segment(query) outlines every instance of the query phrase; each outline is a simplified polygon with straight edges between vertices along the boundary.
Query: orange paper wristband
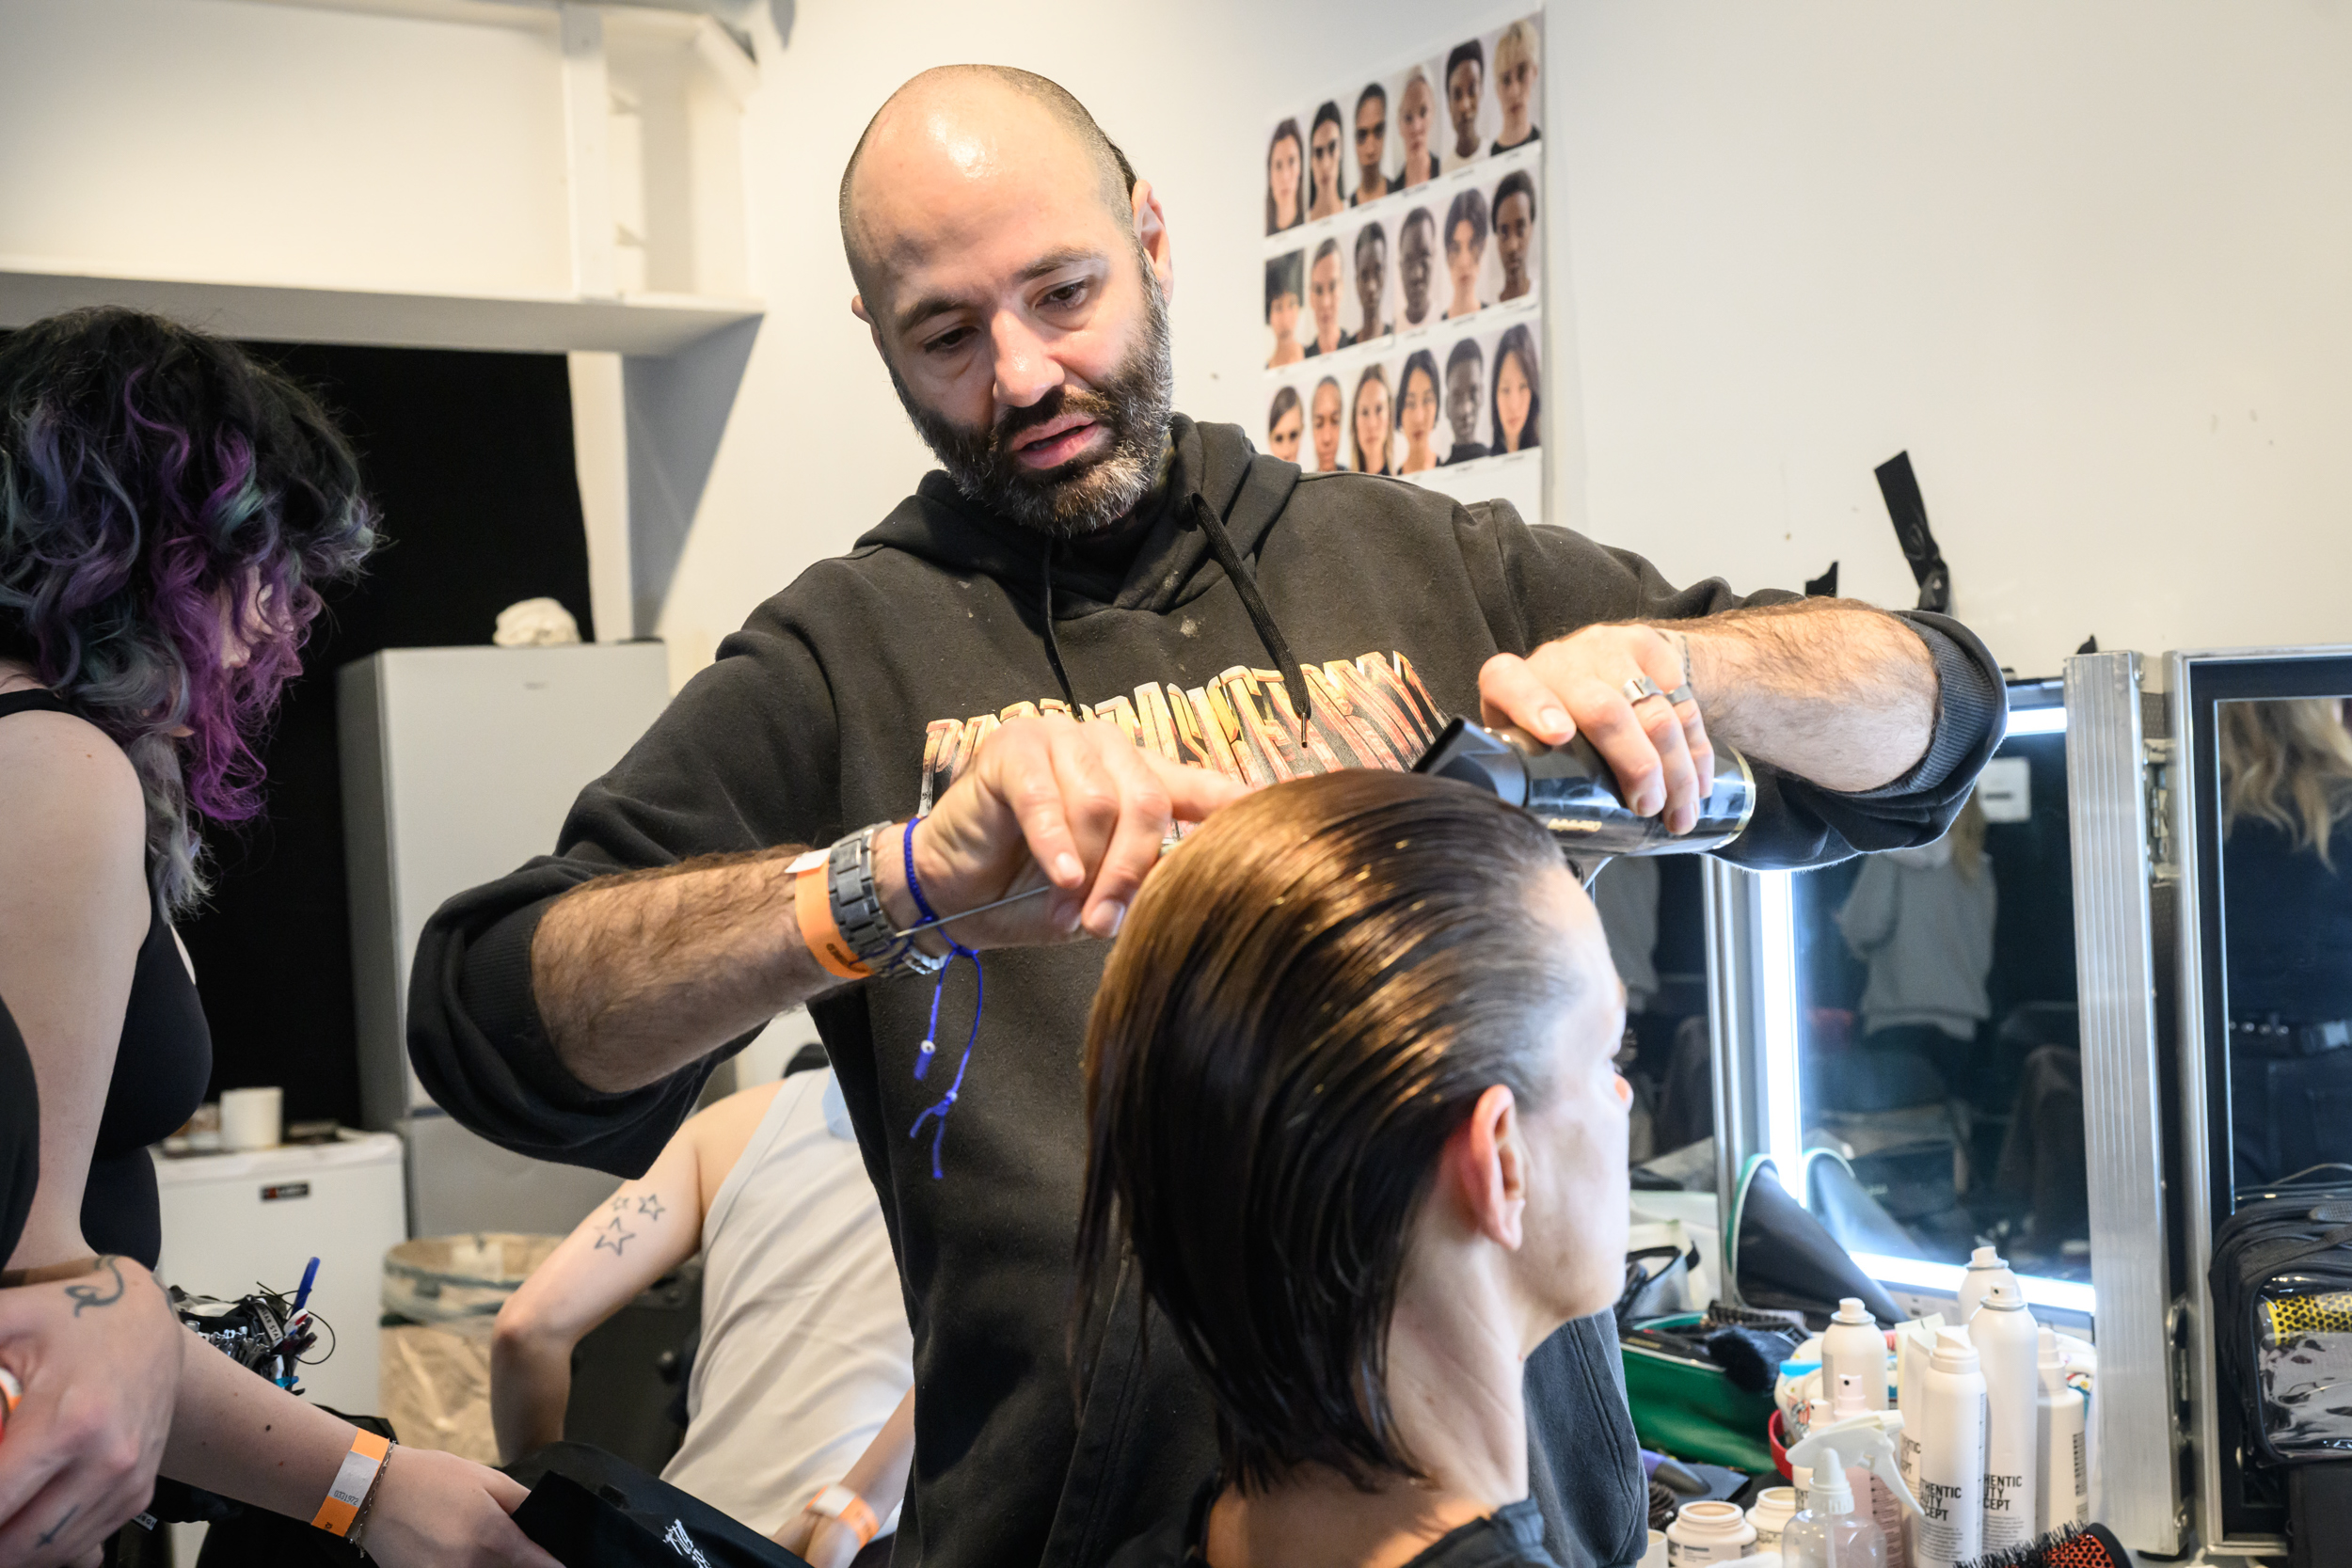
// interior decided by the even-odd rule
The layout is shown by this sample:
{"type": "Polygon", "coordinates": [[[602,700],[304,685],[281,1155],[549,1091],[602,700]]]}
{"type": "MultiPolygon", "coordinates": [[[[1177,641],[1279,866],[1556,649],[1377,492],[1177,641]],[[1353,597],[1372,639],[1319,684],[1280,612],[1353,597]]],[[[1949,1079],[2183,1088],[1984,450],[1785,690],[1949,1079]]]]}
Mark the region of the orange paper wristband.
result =
{"type": "Polygon", "coordinates": [[[337,1475],[311,1523],[315,1527],[339,1537],[347,1534],[389,1451],[389,1442],[382,1436],[360,1429],[355,1433],[350,1449],[343,1457],[337,1475]]]}
{"type": "Polygon", "coordinates": [[[794,882],[795,910],[804,944],[829,973],[843,979],[867,978],[872,973],[845,941],[833,915],[826,863],[819,861],[810,868],[796,873],[794,882]]]}
{"type": "Polygon", "coordinates": [[[855,1533],[861,1549],[872,1541],[880,1529],[880,1521],[864,1498],[847,1487],[837,1484],[826,1488],[807,1506],[811,1511],[834,1519],[855,1533]]]}

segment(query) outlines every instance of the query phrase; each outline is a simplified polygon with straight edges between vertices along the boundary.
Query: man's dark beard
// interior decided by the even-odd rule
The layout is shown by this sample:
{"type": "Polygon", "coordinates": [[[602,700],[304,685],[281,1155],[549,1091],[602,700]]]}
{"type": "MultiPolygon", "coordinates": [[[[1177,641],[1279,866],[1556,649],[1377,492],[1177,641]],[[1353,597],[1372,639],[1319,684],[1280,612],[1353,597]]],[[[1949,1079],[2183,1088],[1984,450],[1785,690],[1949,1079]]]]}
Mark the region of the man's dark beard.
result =
{"type": "Polygon", "coordinates": [[[1031,405],[1008,411],[988,431],[970,432],[918,403],[892,364],[890,377],[906,412],[959,489],[976,504],[1036,531],[1062,538],[1080,537],[1110,526],[1128,515],[1154,484],[1168,438],[1172,408],[1172,361],[1167,306],[1147,261],[1144,269],[1147,312],[1142,338],[1110,379],[1095,391],[1058,387],[1031,405]],[[1040,474],[1023,469],[1010,445],[1018,435],[1067,413],[1085,415],[1110,432],[1111,445],[1100,455],[1082,457],[1040,474]]]}

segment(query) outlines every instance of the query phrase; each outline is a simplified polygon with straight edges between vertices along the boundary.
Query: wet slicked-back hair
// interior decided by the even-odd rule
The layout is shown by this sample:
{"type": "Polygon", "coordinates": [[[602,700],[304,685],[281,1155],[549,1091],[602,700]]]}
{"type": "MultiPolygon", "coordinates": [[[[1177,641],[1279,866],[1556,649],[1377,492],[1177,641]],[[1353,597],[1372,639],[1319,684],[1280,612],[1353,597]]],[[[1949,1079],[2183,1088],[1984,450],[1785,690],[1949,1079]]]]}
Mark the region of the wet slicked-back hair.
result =
{"type": "Polygon", "coordinates": [[[1075,96],[1047,77],[1017,68],[985,64],[962,64],[932,68],[909,80],[878,110],[862,134],[844,170],[838,192],[838,220],[845,249],[853,276],[864,289],[867,273],[854,235],[852,192],[855,176],[873,131],[895,102],[917,83],[940,77],[979,80],[1004,87],[1040,105],[1087,152],[1097,173],[1105,205],[1125,220],[1136,177],[1127,158],[1075,96]]]}
{"type": "Polygon", "coordinates": [[[1531,1113],[1549,1101],[1554,1031],[1580,984],[1558,925],[1538,908],[1545,878],[1559,876],[1560,853],[1534,819],[1467,786],[1415,775],[1356,768],[1274,785],[1223,810],[1147,880],[1110,959],[1090,1016],[1084,1058],[1090,1153],[1079,1227],[1080,1297],[1073,1345],[1084,1366],[1127,1250],[1140,1284],[1213,1393],[1225,1477],[1256,1492],[1306,1465],[1323,1465],[1362,1485],[1420,1469],[1401,1438],[1386,1388],[1386,1342],[1414,1218],[1432,1184],[1441,1148],[1489,1085],[1506,1085],[1531,1113]]]}

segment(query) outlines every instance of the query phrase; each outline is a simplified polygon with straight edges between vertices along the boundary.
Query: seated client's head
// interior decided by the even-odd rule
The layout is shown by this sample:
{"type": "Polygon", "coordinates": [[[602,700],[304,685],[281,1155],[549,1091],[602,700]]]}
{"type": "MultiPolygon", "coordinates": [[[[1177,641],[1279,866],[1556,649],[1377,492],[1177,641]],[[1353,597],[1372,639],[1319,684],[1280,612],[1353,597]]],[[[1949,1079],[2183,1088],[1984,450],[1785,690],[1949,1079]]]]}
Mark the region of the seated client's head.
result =
{"type": "Polygon", "coordinates": [[[1277,784],[1226,809],[1199,830],[1148,879],[1113,954],[1091,1015],[1085,1056],[1090,1147],[1079,1246],[1090,1303],[1125,1249],[1216,1402],[1227,1493],[1263,1493],[1316,1476],[1373,1491],[1407,1480],[1458,1494],[1465,1379],[1483,1376],[1516,1413],[1522,1358],[1565,1321],[1609,1307],[1622,1283],[1627,1174],[1626,1089],[1613,1069],[1624,1003],[1597,915],[1547,833],[1524,813],[1445,780],[1359,769],[1277,784]]]}

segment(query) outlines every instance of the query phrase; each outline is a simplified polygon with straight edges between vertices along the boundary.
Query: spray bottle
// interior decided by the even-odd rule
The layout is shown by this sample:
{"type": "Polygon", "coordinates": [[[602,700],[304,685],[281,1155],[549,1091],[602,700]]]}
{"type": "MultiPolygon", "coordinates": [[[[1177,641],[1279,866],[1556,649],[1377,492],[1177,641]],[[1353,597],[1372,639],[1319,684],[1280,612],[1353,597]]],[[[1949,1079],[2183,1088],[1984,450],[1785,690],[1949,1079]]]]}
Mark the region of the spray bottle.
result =
{"type": "Polygon", "coordinates": [[[2053,1330],[2043,1327],[2037,1330],[2037,1367],[2038,1380],[2036,1449],[2039,1472],[2035,1501],[2035,1532],[2038,1536],[2089,1523],[2085,1408],[2084,1395],[2068,1383],[2053,1330]]]}
{"type": "Polygon", "coordinates": [[[2016,1277],[1994,1246],[1980,1246],[1974,1249],[1958,1291],[1957,1323],[1964,1327],[1970,1324],[1977,1310],[1996,1283],[2006,1281],[2013,1287],[2017,1284],[2016,1277]]]}
{"type": "Polygon", "coordinates": [[[1978,1354],[1963,1330],[1941,1328],[1922,1383],[1921,1409],[1915,1423],[1920,1439],[1918,1500],[1921,1512],[1914,1529],[1915,1568],[1959,1568],[1982,1557],[1986,1395],[1978,1354]]]}
{"type": "Polygon", "coordinates": [[[1990,1554],[2026,1546],[2035,1539],[2035,1493],[2039,1471],[2036,1440],[2038,1329],[2014,1280],[1995,1280],[1969,1325],[1970,1340],[1978,1354],[1986,1390],[1986,1455],[1983,1550],[1990,1554]]]}
{"type": "Polygon", "coordinates": [[[1873,1316],[1859,1298],[1843,1298],[1823,1337],[1821,1355],[1824,1386],[1835,1392],[1842,1376],[1851,1375],[1863,1395],[1866,1409],[1886,1409],[1886,1349],[1883,1336],[1873,1316]]]}
{"type": "Polygon", "coordinates": [[[1803,1462],[1811,1469],[1815,1481],[1805,1506],[1782,1531],[1781,1549],[1790,1568],[1893,1568],[1889,1539],[1880,1521],[1857,1511],[1855,1497],[1865,1483],[1883,1492],[1898,1508],[1915,1514],[1920,1506],[1899,1476],[1894,1439],[1903,1421],[1898,1412],[1870,1412],[1829,1424],[1788,1451],[1792,1465],[1803,1462]]]}
{"type": "MultiPolygon", "coordinates": [[[[1802,1443],[1804,1436],[1827,1429],[1836,1419],[1832,1400],[1817,1397],[1808,1402],[1808,1415],[1798,1434],[1798,1442],[1802,1443]]],[[[1809,1467],[1795,1461],[1792,1456],[1790,1465],[1790,1481],[1796,1495],[1797,1507],[1801,1510],[1807,1506],[1807,1490],[1809,1483],[1809,1467]]]]}

